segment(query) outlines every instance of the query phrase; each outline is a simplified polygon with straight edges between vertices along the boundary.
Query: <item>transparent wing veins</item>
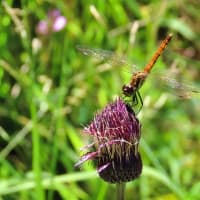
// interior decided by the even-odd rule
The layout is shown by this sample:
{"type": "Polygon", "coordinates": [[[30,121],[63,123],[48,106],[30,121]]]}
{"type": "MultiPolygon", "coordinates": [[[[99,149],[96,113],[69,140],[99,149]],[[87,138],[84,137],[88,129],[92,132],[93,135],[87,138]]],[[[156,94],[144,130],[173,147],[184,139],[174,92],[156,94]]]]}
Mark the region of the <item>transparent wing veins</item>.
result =
{"type": "Polygon", "coordinates": [[[112,51],[93,48],[89,48],[78,45],[76,48],[80,52],[84,55],[93,57],[99,60],[99,61],[106,62],[110,63],[110,64],[119,66],[122,65],[126,65],[131,67],[136,68],[136,66],[128,62],[125,57],[121,56],[118,55],[112,52],[112,51]]]}
{"type": "Polygon", "coordinates": [[[182,94],[190,95],[192,93],[200,93],[200,88],[190,83],[179,81],[173,78],[165,76],[161,76],[160,78],[165,84],[173,89],[179,93],[182,94]]]}

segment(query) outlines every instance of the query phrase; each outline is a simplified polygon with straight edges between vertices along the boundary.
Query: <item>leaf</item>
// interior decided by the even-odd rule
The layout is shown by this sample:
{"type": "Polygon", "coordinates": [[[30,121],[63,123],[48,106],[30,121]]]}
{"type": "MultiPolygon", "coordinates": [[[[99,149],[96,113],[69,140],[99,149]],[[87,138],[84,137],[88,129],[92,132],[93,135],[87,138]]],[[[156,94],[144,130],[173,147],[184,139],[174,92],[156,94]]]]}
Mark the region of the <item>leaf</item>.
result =
{"type": "Polygon", "coordinates": [[[191,30],[193,29],[189,27],[183,20],[174,18],[170,18],[172,19],[166,19],[164,23],[170,28],[178,32],[184,36],[186,38],[190,40],[194,40],[195,38],[195,33],[191,30]]]}

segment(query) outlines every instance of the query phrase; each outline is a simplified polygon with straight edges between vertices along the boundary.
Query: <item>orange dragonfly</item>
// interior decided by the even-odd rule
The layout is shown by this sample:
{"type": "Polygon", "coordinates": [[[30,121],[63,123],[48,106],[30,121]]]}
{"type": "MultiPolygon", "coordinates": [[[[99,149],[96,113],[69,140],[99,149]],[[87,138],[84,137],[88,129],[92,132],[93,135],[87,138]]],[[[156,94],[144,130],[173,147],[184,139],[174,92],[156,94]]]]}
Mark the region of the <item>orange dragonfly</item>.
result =
{"type": "MultiPolygon", "coordinates": [[[[172,38],[172,34],[170,34],[166,36],[166,37],[161,43],[159,47],[151,59],[149,63],[145,66],[143,70],[133,73],[130,81],[129,84],[123,85],[122,90],[123,95],[126,97],[131,97],[131,100],[133,104],[133,106],[139,104],[137,103],[141,103],[140,111],[141,107],[142,109],[143,103],[139,90],[143,84],[150,72],[159,57],[167,46],[170,41],[172,38]]],[[[109,51],[98,49],[92,49],[78,46],[77,49],[82,53],[87,56],[91,56],[95,57],[99,60],[104,61],[108,60],[111,64],[118,65],[125,65],[123,64],[130,65],[134,67],[136,67],[135,66],[127,62],[124,58],[120,57],[109,51]]],[[[158,78],[168,86],[172,88],[177,91],[178,91],[179,96],[185,98],[190,98],[192,95],[192,93],[200,93],[200,88],[195,87],[191,84],[181,82],[177,80],[167,76],[159,76],[158,78]]]]}

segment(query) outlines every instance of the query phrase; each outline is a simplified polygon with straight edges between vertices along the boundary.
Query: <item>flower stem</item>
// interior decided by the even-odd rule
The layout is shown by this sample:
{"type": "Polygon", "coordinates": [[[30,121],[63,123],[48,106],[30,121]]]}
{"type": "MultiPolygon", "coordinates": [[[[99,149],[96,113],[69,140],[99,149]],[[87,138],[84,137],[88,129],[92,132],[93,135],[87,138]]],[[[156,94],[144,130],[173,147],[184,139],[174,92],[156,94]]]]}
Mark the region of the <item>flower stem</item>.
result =
{"type": "Polygon", "coordinates": [[[117,200],[122,200],[126,199],[123,197],[125,197],[124,193],[125,195],[124,191],[125,193],[125,184],[127,183],[123,182],[122,183],[118,183],[116,184],[117,190],[117,200]]]}

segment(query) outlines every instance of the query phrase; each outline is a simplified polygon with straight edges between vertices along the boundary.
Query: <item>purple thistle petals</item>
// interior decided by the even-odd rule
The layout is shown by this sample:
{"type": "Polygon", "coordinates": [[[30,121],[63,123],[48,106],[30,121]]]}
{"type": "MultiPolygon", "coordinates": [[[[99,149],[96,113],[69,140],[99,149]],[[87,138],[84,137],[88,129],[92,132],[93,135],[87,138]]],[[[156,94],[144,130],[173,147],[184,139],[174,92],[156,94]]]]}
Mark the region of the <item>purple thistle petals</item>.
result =
{"type": "Polygon", "coordinates": [[[109,149],[109,147],[112,147],[114,145],[122,145],[124,143],[129,144],[131,147],[132,144],[127,141],[126,141],[123,139],[119,139],[117,140],[113,140],[106,142],[102,143],[104,144],[99,145],[98,149],[99,151],[103,148],[105,148],[109,149]]]}
{"type": "Polygon", "coordinates": [[[108,167],[111,163],[108,163],[98,168],[97,169],[98,173],[100,173],[108,167]]]}
{"type": "Polygon", "coordinates": [[[110,138],[115,139],[122,138],[128,141],[133,137],[140,139],[140,126],[138,126],[138,121],[133,114],[128,112],[125,103],[120,99],[117,100],[117,101],[109,105],[100,113],[96,115],[94,120],[89,126],[84,129],[84,132],[88,133],[94,136],[98,136],[110,138]]]}
{"type": "Polygon", "coordinates": [[[74,165],[76,166],[74,167],[79,167],[81,165],[85,162],[89,160],[93,160],[98,154],[97,152],[91,152],[87,153],[81,157],[80,161],[74,165]]]}
{"type": "Polygon", "coordinates": [[[88,160],[94,160],[99,174],[101,178],[108,182],[114,183],[119,182],[124,182],[132,180],[136,178],[141,174],[142,168],[142,163],[138,149],[140,137],[141,126],[132,109],[129,105],[125,103],[122,99],[118,98],[116,101],[108,105],[100,112],[95,115],[94,119],[88,126],[83,129],[85,133],[90,135],[93,139],[91,151],[87,154],[82,157],[78,164],[79,165],[88,160]]]}
{"type": "Polygon", "coordinates": [[[88,149],[94,146],[95,143],[94,142],[90,144],[88,144],[80,148],[81,151],[88,149]]]}

